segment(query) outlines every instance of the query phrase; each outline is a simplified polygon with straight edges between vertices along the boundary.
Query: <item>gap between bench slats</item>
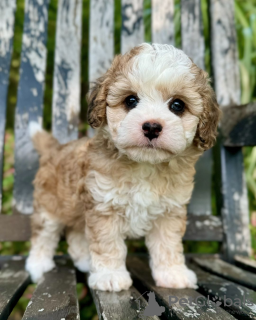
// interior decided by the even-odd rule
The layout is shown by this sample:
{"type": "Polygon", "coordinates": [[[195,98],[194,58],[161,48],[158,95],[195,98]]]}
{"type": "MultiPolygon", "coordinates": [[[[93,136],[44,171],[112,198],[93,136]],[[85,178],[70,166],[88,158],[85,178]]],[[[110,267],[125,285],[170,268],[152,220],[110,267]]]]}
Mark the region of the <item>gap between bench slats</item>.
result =
{"type": "MultiPolygon", "coordinates": [[[[0,320],[6,320],[14,307],[18,301],[27,287],[29,285],[30,281],[28,273],[24,269],[24,261],[16,261],[8,260],[3,263],[2,267],[0,264],[0,320]]],[[[1,263],[1,256],[0,261],[1,263]]]]}
{"type": "Polygon", "coordinates": [[[45,320],[52,319],[60,320],[63,319],[80,319],[79,312],[79,308],[76,290],[76,278],[75,269],[71,266],[70,261],[63,259],[57,259],[57,267],[53,270],[45,274],[38,284],[28,305],[22,319],[24,320],[45,319],[45,320]]]}
{"type": "Polygon", "coordinates": [[[148,291],[155,292],[156,301],[157,301],[159,305],[164,306],[165,308],[164,316],[168,319],[182,319],[182,320],[194,318],[198,319],[211,320],[209,319],[222,320],[224,319],[229,320],[234,319],[233,317],[217,306],[215,309],[213,302],[210,306],[202,306],[194,302],[186,304],[182,306],[178,302],[171,304],[169,303],[170,297],[177,297],[179,301],[183,298],[188,299],[203,299],[202,295],[193,289],[171,289],[156,287],[151,275],[151,271],[149,267],[146,259],[139,258],[134,256],[130,256],[127,260],[128,269],[131,273],[134,280],[134,284],[138,289],[139,287],[141,292],[148,291]]]}
{"type": "Polygon", "coordinates": [[[78,138],[78,130],[80,106],[80,78],[81,60],[80,62],[81,44],[82,16],[82,0],[72,1],[59,0],[58,5],[56,40],[54,72],[53,98],[52,105],[52,125],[53,135],[58,139],[60,143],[66,143],[71,140],[74,140],[78,138]]]}
{"type": "Polygon", "coordinates": [[[9,81],[9,76],[11,60],[12,52],[13,35],[16,5],[16,0],[2,0],[0,3],[0,67],[0,213],[1,215],[2,199],[3,168],[4,147],[5,131],[6,117],[7,97],[9,81]]]}
{"type": "Polygon", "coordinates": [[[35,1],[37,0],[25,0],[25,17],[23,34],[20,73],[15,119],[15,171],[14,194],[14,208],[19,212],[27,214],[32,213],[33,209],[32,204],[32,191],[33,193],[32,181],[38,166],[38,156],[32,145],[32,143],[27,131],[28,124],[31,120],[42,123],[43,97],[47,51],[46,46],[48,15],[48,8],[49,0],[35,1]]]}

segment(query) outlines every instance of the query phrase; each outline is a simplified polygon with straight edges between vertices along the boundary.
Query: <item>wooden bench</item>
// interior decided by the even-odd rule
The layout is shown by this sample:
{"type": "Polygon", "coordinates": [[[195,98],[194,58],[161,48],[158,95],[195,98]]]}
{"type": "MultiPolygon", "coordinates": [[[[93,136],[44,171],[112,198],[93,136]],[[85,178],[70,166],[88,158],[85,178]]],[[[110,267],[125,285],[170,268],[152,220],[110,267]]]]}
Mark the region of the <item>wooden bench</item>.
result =
{"type": "MultiPolygon", "coordinates": [[[[196,182],[192,199],[188,207],[188,225],[184,240],[199,241],[216,241],[222,244],[219,255],[188,255],[188,263],[198,276],[198,290],[188,289],[180,290],[157,288],[152,280],[146,256],[128,256],[127,263],[135,284],[130,290],[117,293],[92,291],[93,296],[100,319],[122,320],[137,319],[161,319],[155,315],[143,317],[143,311],[147,304],[147,295],[140,296],[146,291],[155,292],[156,301],[166,309],[160,318],[175,319],[256,319],[256,286],[255,263],[248,258],[250,253],[250,242],[248,202],[243,170],[242,145],[256,145],[256,105],[240,106],[240,85],[234,19],[233,0],[210,0],[212,69],[214,78],[214,85],[219,103],[223,110],[222,136],[214,152],[216,198],[218,215],[212,215],[211,192],[213,151],[207,151],[197,164],[196,182]],[[195,303],[168,304],[170,297],[192,299],[209,295],[213,302],[206,306],[195,303]],[[225,294],[227,298],[250,299],[251,305],[224,304],[225,294]]],[[[32,211],[32,181],[38,165],[38,157],[27,134],[27,127],[30,120],[42,122],[44,85],[46,62],[46,42],[49,0],[26,0],[21,62],[15,121],[15,174],[13,215],[0,215],[0,241],[27,241],[30,237],[29,215],[32,211]]],[[[82,0],[59,0],[58,9],[52,108],[52,133],[63,143],[77,138],[80,100],[80,64],[82,13],[82,0]]],[[[47,274],[37,287],[22,319],[79,319],[79,310],[76,292],[76,273],[70,261],[63,257],[57,259],[57,268],[47,274]]],[[[114,0],[90,0],[89,77],[91,81],[100,76],[109,66],[114,54],[114,0]]],[[[16,0],[1,0],[0,5],[0,179],[2,182],[3,154],[8,84],[11,59],[16,0]]],[[[0,259],[0,320],[7,318],[30,282],[29,276],[24,270],[24,256],[7,257],[3,255],[0,259]]],[[[182,48],[200,67],[204,68],[204,44],[200,0],[181,0],[181,20],[182,48]]],[[[123,52],[144,41],[143,0],[122,0],[121,52],[123,52]]],[[[173,44],[174,40],[174,0],[152,0],[152,42],[173,44]]],[[[2,193],[2,184],[0,184],[0,200],[2,193]]]]}

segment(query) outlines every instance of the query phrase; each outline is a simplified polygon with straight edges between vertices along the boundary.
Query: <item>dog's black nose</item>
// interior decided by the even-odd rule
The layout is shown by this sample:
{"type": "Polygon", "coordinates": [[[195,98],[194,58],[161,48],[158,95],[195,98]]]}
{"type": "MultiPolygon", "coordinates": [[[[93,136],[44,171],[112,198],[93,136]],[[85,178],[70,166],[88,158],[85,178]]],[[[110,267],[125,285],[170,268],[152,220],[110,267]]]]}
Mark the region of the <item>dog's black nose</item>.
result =
{"type": "Polygon", "coordinates": [[[158,123],[152,122],[146,122],[142,125],[142,129],[143,131],[145,136],[150,140],[155,139],[153,138],[158,138],[159,135],[162,130],[162,126],[158,123]]]}

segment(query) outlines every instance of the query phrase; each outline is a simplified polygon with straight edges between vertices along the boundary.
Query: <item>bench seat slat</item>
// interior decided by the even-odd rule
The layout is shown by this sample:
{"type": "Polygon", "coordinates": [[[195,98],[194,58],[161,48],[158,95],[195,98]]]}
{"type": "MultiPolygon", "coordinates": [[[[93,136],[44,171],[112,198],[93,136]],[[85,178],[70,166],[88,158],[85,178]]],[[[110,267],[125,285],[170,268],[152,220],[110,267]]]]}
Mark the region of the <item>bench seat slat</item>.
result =
{"type": "Polygon", "coordinates": [[[123,54],[131,49],[135,46],[141,44],[144,40],[144,35],[143,12],[143,0],[122,0],[122,21],[121,44],[121,50],[122,54],[123,54]]]}
{"type": "Polygon", "coordinates": [[[80,107],[80,62],[81,40],[82,14],[82,1],[70,1],[60,0],[58,4],[57,30],[56,37],[55,61],[54,70],[53,103],[52,102],[53,124],[53,135],[58,139],[61,144],[78,138],[78,127],[80,107]]]}
{"type": "Polygon", "coordinates": [[[212,273],[214,273],[220,276],[230,280],[241,284],[254,290],[256,290],[256,275],[250,272],[241,269],[222,260],[213,258],[212,259],[206,258],[208,259],[200,258],[194,258],[193,261],[194,261],[201,267],[212,273]]]}
{"type": "Polygon", "coordinates": [[[57,259],[57,267],[53,270],[45,274],[42,279],[38,284],[36,289],[27,307],[22,319],[25,320],[46,319],[44,320],[53,319],[59,320],[64,319],[71,319],[73,320],[80,319],[79,313],[79,309],[76,290],[76,276],[75,269],[69,265],[69,261],[62,259],[57,259]]]}
{"type": "Polygon", "coordinates": [[[152,17],[151,25],[152,41],[153,43],[166,44],[170,44],[174,45],[174,0],[152,0],[152,9],[151,7],[152,17]]]}
{"type": "Polygon", "coordinates": [[[2,198],[2,192],[3,170],[4,142],[5,135],[6,113],[7,102],[7,98],[9,79],[9,75],[11,60],[12,52],[13,34],[15,15],[16,4],[16,0],[4,0],[0,2],[0,40],[0,212],[1,214],[2,198]]]}
{"type": "MultiPolygon", "coordinates": [[[[105,292],[97,290],[91,290],[98,314],[100,320],[111,320],[130,319],[137,320],[141,319],[141,311],[143,311],[148,304],[144,297],[138,292],[136,288],[132,287],[128,290],[126,290],[119,292],[105,292]]],[[[160,319],[156,316],[143,316],[143,319],[151,320],[155,320],[160,319]]]]}
{"type": "Polygon", "coordinates": [[[145,259],[140,258],[133,256],[128,257],[128,268],[134,278],[134,282],[136,286],[141,286],[145,292],[146,290],[155,292],[156,299],[159,305],[165,306],[165,312],[164,314],[167,319],[182,319],[182,320],[194,318],[198,319],[211,320],[215,319],[222,320],[224,319],[229,320],[234,319],[233,317],[220,308],[217,307],[216,312],[213,312],[211,307],[204,306],[202,307],[198,304],[194,304],[191,306],[188,304],[182,307],[178,302],[170,306],[169,301],[169,296],[174,296],[180,299],[184,298],[188,299],[189,298],[196,299],[203,296],[194,290],[192,289],[171,289],[156,287],[152,278],[150,270],[148,264],[145,259]]]}
{"type": "Polygon", "coordinates": [[[188,266],[195,271],[197,275],[199,288],[199,292],[209,296],[217,303],[222,307],[233,315],[238,319],[256,319],[256,292],[243,286],[234,283],[204,271],[195,265],[191,264],[188,266]],[[230,300],[226,300],[226,302],[223,300],[229,298],[232,302],[232,306],[230,300]],[[251,305],[246,305],[246,299],[250,304],[251,305]],[[240,299],[241,305],[239,305],[239,301],[236,299],[240,299]]]}
{"type": "Polygon", "coordinates": [[[256,273],[256,261],[252,259],[249,257],[237,255],[235,255],[235,261],[236,265],[237,265],[242,268],[252,272],[255,273],[256,273]]]}
{"type": "Polygon", "coordinates": [[[15,172],[14,195],[14,210],[25,214],[29,214],[33,212],[32,199],[32,195],[33,189],[32,182],[38,166],[38,156],[32,145],[32,143],[27,131],[28,124],[31,120],[42,123],[43,100],[47,50],[46,45],[48,18],[48,8],[49,0],[25,0],[25,17],[23,34],[20,73],[15,119],[15,172]]]}
{"type": "Polygon", "coordinates": [[[0,320],[6,320],[14,307],[25,290],[30,282],[30,278],[28,274],[24,269],[24,261],[19,261],[5,260],[2,265],[0,257],[0,320]]]}

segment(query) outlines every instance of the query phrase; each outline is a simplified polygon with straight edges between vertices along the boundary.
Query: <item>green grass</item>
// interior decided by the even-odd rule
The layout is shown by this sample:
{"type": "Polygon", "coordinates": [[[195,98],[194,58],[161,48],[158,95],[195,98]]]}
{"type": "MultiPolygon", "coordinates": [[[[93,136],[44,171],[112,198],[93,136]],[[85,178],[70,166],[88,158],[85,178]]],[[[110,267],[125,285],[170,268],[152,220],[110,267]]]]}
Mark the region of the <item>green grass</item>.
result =
{"type": "MultiPolygon", "coordinates": [[[[241,102],[245,103],[256,100],[256,0],[235,0],[235,14],[239,56],[239,65],[241,77],[241,102]]],[[[10,83],[8,97],[7,126],[4,158],[3,209],[3,214],[12,214],[12,197],[14,165],[13,151],[14,147],[14,140],[13,131],[17,89],[19,78],[20,55],[21,51],[24,11],[24,0],[17,0],[17,6],[14,39],[14,44],[10,75],[10,83]]],[[[53,78],[56,23],[57,9],[57,0],[51,0],[49,8],[49,17],[47,51],[47,64],[44,103],[44,125],[46,129],[51,129],[51,113],[53,78]]],[[[80,132],[84,135],[86,128],[86,105],[85,96],[88,89],[88,66],[89,12],[89,0],[83,0],[83,23],[82,34],[81,73],[81,115],[80,132]]],[[[256,254],[256,147],[247,147],[243,149],[250,208],[253,258],[256,254]]],[[[85,286],[79,284],[77,289],[80,302],[82,319],[95,319],[95,311],[90,294],[85,286]]],[[[210,55],[210,24],[208,14],[208,0],[201,0],[205,42],[205,60],[206,70],[211,74],[210,55]]],[[[0,244],[0,254],[27,254],[29,249],[29,243],[14,243],[6,242],[0,244]]],[[[120,53],[121,17],[121,0],[115,0],[115,28],[114,32],[115,40],[114,45],[116,54],[120,53]]],[[[185,251],[204,252],[215,252],[219,250],[219,244],[201,242],[195,243],[185,242],[185,251]]],[[[175,43],[177,47],[181,47],[180,4],[179,0],[175,0],[175,14],[174,18],[175,30],[175,43]]],[[[144,0],[145,41],[151,41],[151,32],[150,28],[151,10],[150,0],[144,0]]],[[[34,287],[29,287],[15,310],[9,319],[15,320],[20,318],[34,287]]],[[[136,252],[146,250],[142,241],[128,242],[129,252],[136,252]]],[[[66,245],[62,243],[57,250],[60,254],[66,252],[66,245]]],[[[215,199],[213,194],[213,205],[215,199]]]]}

